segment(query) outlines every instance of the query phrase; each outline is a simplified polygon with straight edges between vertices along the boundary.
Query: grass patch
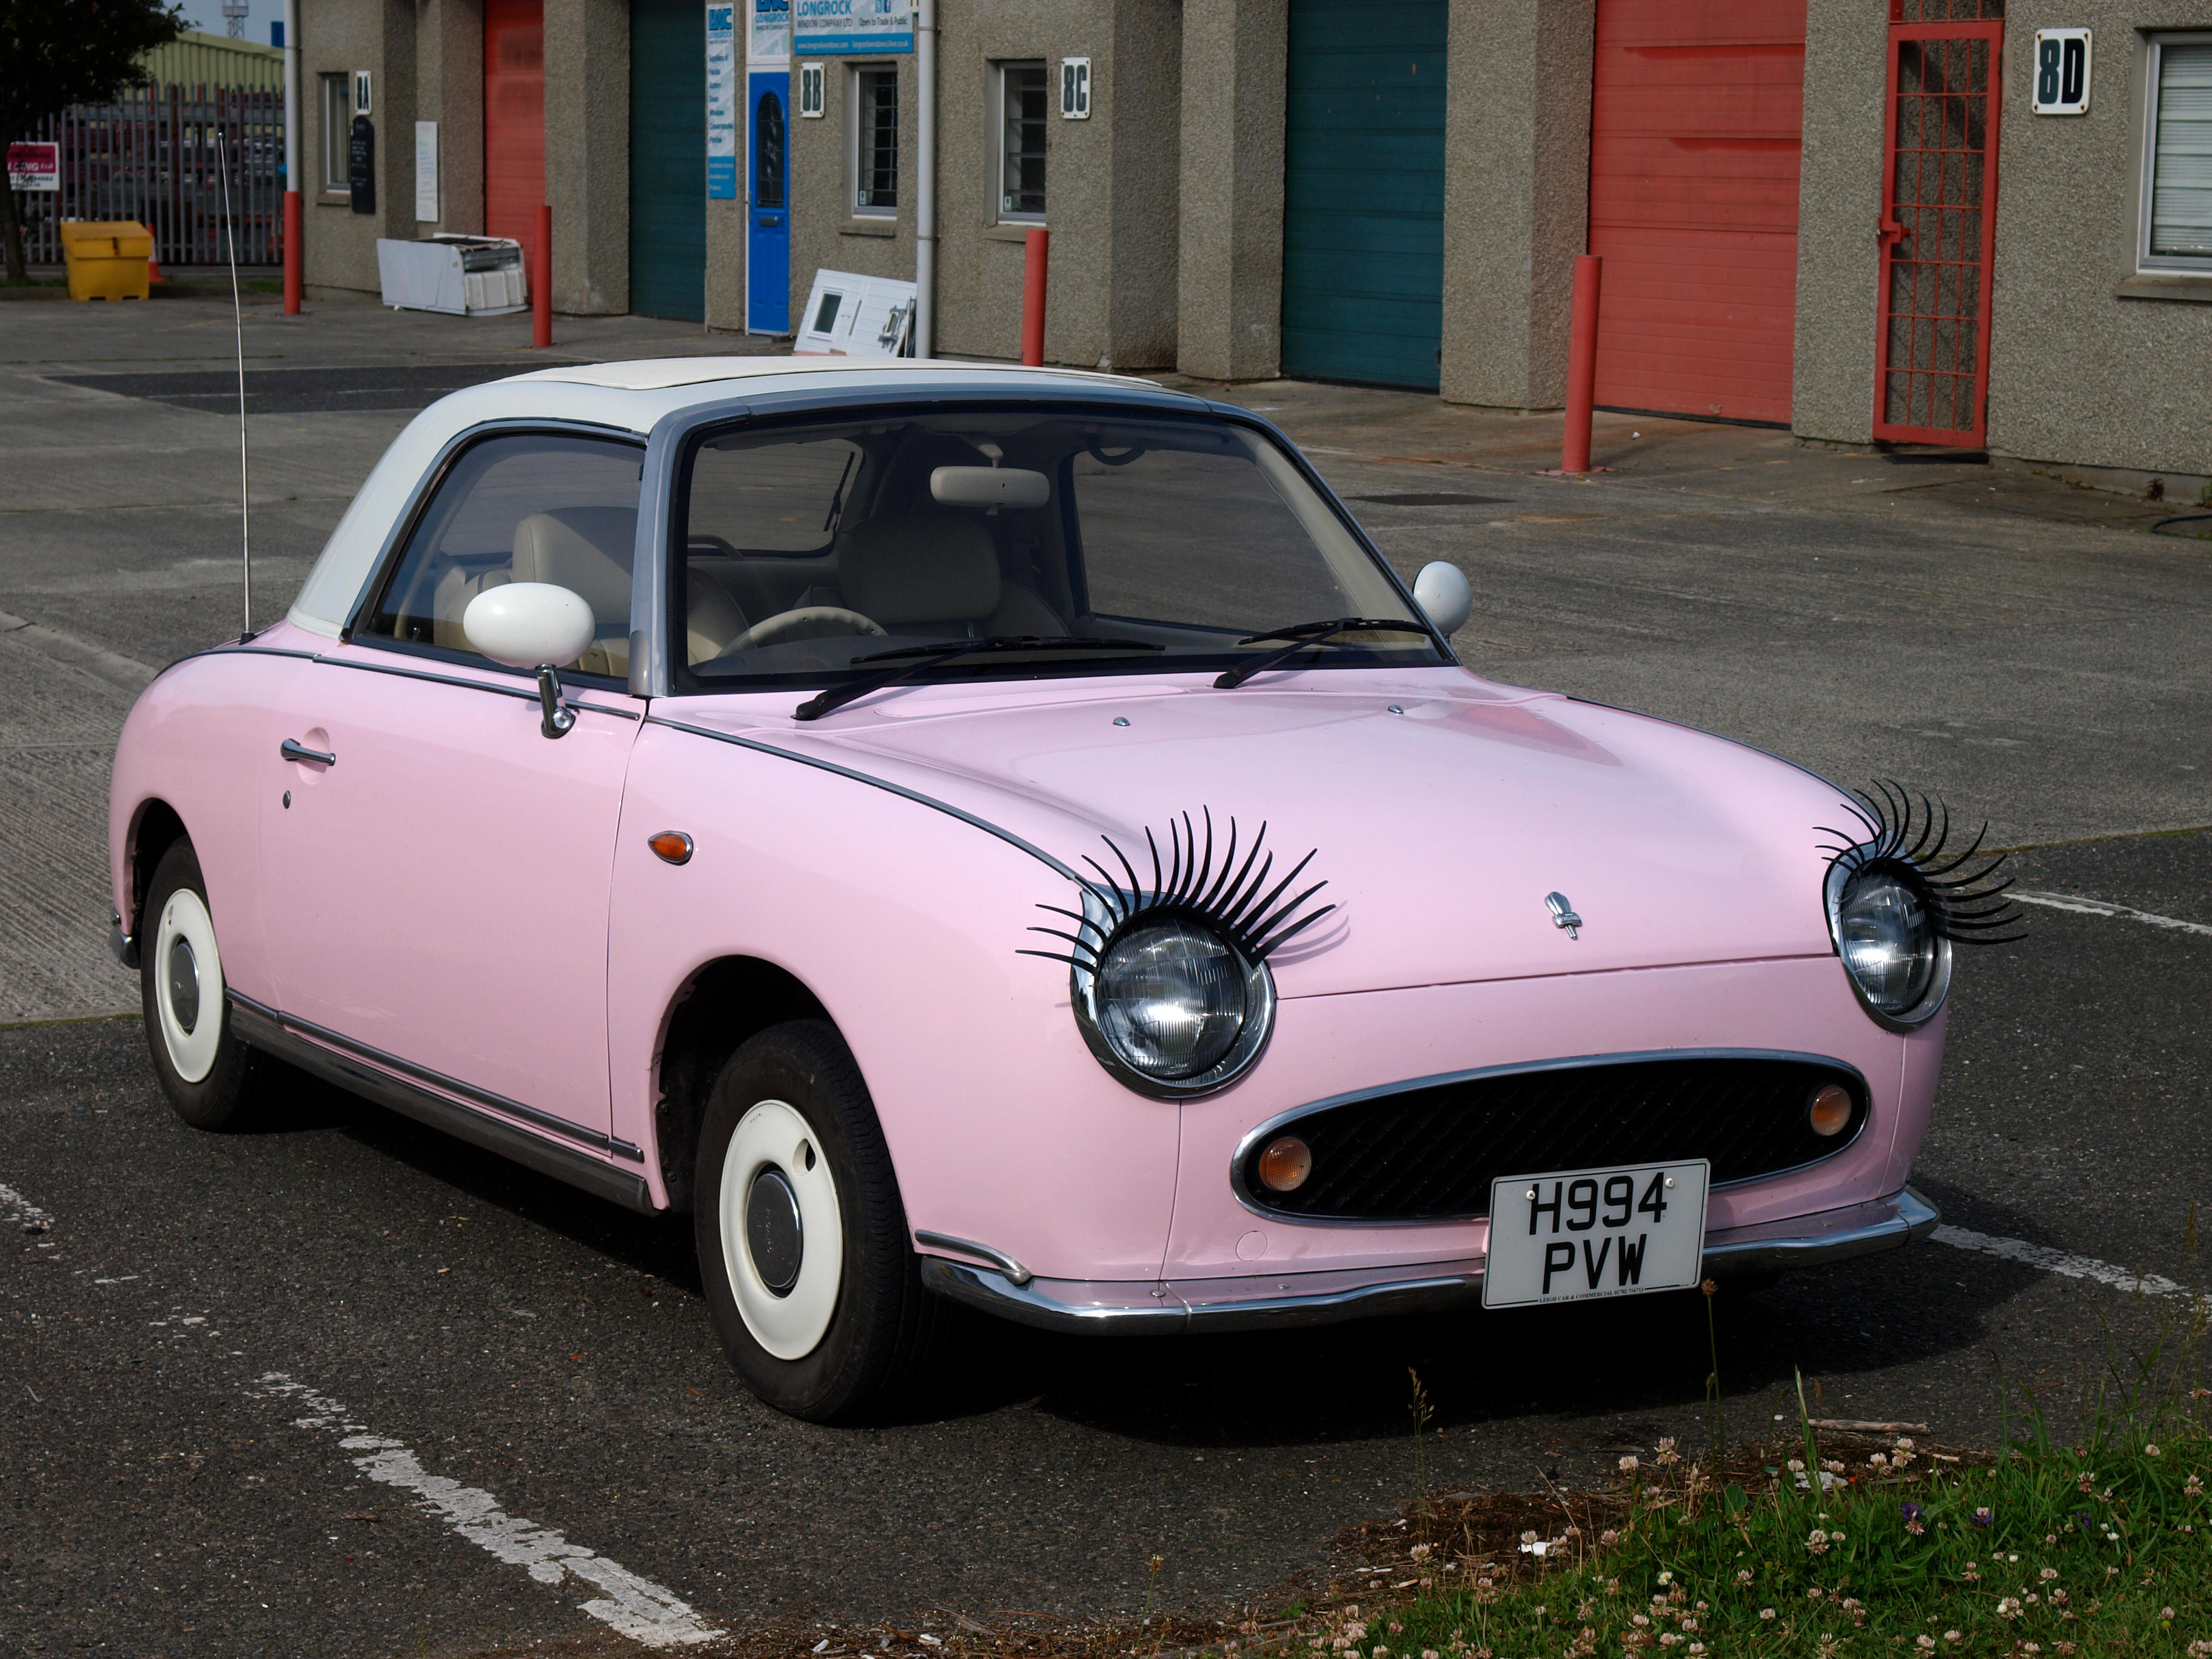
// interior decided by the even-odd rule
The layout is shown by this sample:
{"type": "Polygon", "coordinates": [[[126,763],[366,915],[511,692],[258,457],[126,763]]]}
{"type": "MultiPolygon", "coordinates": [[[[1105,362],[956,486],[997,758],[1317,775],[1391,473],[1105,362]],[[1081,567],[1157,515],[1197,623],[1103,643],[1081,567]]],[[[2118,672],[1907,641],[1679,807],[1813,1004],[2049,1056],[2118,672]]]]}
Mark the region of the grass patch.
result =
{"type": "Polygon", "coordinates": [[[1459,1514],[1419,1507],[1394,1530],[1396,1569],[1370,1581],[1381,1595],[1368,1607],[1338,1605],[1300,1644],[1330,1659],[1593,1659],[1803,1655],[1816,1659],[1919,1653],[1989,1656],[2150,1655],[2212,1659],[2212,1427],[2203,1407],[2212,1394],[2154,1352],[2128,1384],[2098,1390],[2078,1440],[2055,1441],[2035,1401],[2002,1414],[2007,1443],[1996,1455],[1946,1452],[1906,1436],[1876,1437],[1819,1428],[1796,1398],[1790,1437],[1719,1458],[1686,1459],[1666,1440],[1650,1458],[1623,1457],[1615,1488],[1534,1504],[1518,1535],[1498,1536],[1495,1504],[1480,1502],[1459,1514]]]}

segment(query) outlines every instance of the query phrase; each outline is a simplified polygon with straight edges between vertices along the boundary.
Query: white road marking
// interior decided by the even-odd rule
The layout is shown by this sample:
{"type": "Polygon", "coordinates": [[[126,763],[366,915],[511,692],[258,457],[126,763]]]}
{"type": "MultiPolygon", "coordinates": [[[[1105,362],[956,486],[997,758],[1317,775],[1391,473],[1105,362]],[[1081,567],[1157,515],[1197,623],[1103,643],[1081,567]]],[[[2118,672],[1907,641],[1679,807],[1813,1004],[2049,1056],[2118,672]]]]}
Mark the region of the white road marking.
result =
{"type": "Polygon", "coordinates": [[[2193,1294],[2176,1282],[2159,1275],[2124,1268],[2101,1261],[2016,1239],[1990,1236],[1943,1224],[1928,1236],[1936,1242],[2008,1260],[2065,1276],[2096,1281],[2128,1292],[2161,1297],[2193,1294]]]}
{"type": "Polygon", "coordinates": [[[2204,936],[2212,936],[2212,926],[2164,916],[2086,897],[2054,893],[2014,890],[2009,896],[2019,902],[2044,907],[2134,921],[2204,936]]]}
{"type": "Polygon", "coordinates": [[[598,1588],[604,1595],[582,1604],[582,1610],[627,1637],[653,1649],[690,1646],[720,1638],[725,1632],[707,1625],[674,1593],[532,1521],[505,1514],[492,1494],[424,1471],[413,1451],[400,1442],[374,1434],[348,1414],[343,1406],[277,1371],[261,1376],[252,1392],[306,1407],[308,1414],[294,1419],[295,1426],[337,1431],[343,1449],[362,1453],[352,1463],[372,1480],[415,1493],[424,1510],[439,1516],[451,1530],[508,1564],[523,1566],[538,1582],[556,1585],[570,1575],[598,1588]]]}

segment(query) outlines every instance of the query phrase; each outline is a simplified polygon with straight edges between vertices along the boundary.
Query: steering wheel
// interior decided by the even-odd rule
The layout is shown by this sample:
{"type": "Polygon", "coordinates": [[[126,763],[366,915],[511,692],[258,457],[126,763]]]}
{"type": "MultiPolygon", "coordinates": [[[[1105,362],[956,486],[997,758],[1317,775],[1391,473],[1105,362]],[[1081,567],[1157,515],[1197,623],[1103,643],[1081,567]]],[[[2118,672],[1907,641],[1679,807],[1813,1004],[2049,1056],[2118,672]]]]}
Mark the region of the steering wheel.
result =
{"type": "Polygon", "coordinates": [[[886,636],[886,630],[876,622],[855,611],[838,606],[819,605],[797,608],[772,616],[749,628],[719,654],[728,656],[792,640],[815,639],[855,634],[878,637],[886,636]]]}

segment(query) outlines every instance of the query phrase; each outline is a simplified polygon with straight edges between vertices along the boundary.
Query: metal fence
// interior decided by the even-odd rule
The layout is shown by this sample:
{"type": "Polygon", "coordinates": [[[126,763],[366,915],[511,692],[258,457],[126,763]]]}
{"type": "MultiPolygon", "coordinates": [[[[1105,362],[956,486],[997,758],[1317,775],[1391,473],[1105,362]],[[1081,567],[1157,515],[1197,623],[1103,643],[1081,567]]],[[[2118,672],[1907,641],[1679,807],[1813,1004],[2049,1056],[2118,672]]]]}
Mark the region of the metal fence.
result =
{"type": "Polygon", "coordinates": [[[56,225],[60,219],[135,220],[152,230],[158,260],[166,266],[222,264],[228,258],[217,144],[228,166],[240,264],[264,265],[280,263],[284,147],[281,89],[172,85],[149,85],[112,102],[74,106],[25,137],[60,145],[61,187],[58,192],[18,194],[27,258],[35,263],[59,263],[62,256],[56,225]]]}

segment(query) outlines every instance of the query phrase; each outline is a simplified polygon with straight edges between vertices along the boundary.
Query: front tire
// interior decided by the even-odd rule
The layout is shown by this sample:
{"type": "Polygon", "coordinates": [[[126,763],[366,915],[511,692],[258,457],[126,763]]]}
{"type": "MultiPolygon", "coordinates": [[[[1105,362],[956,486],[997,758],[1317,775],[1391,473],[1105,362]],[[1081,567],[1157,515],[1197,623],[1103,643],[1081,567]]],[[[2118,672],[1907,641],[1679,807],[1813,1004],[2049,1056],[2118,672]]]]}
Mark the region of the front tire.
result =
{"type": "Polygon", "coordinates": [[[937,1301],[921,1285],[887,1147],[859,1068],[832,1026],[806,1020],[767,1029],[742,1045],[717,1078],[702,1118],[695,1175],[694,1224],[702,1285],[716,1333],[745,1385],[765,1402],[805,1420],[828,1423],[868,1416],[910,1391],[922,1369],[939,1322],[937,1301]]]}
{"type": "Polygon", "coordinates": [[[253,1115],[263,1074],[273,1063],[239,1039],[231,1029],[221,955],[202,873],[191,842],[179,839],[165,852],[156,866],[141,915],[141,975],[143,1021],[157,1079],[178,1115],[192,1127],[219,1132],[243,1127],[253,1115]]]}

